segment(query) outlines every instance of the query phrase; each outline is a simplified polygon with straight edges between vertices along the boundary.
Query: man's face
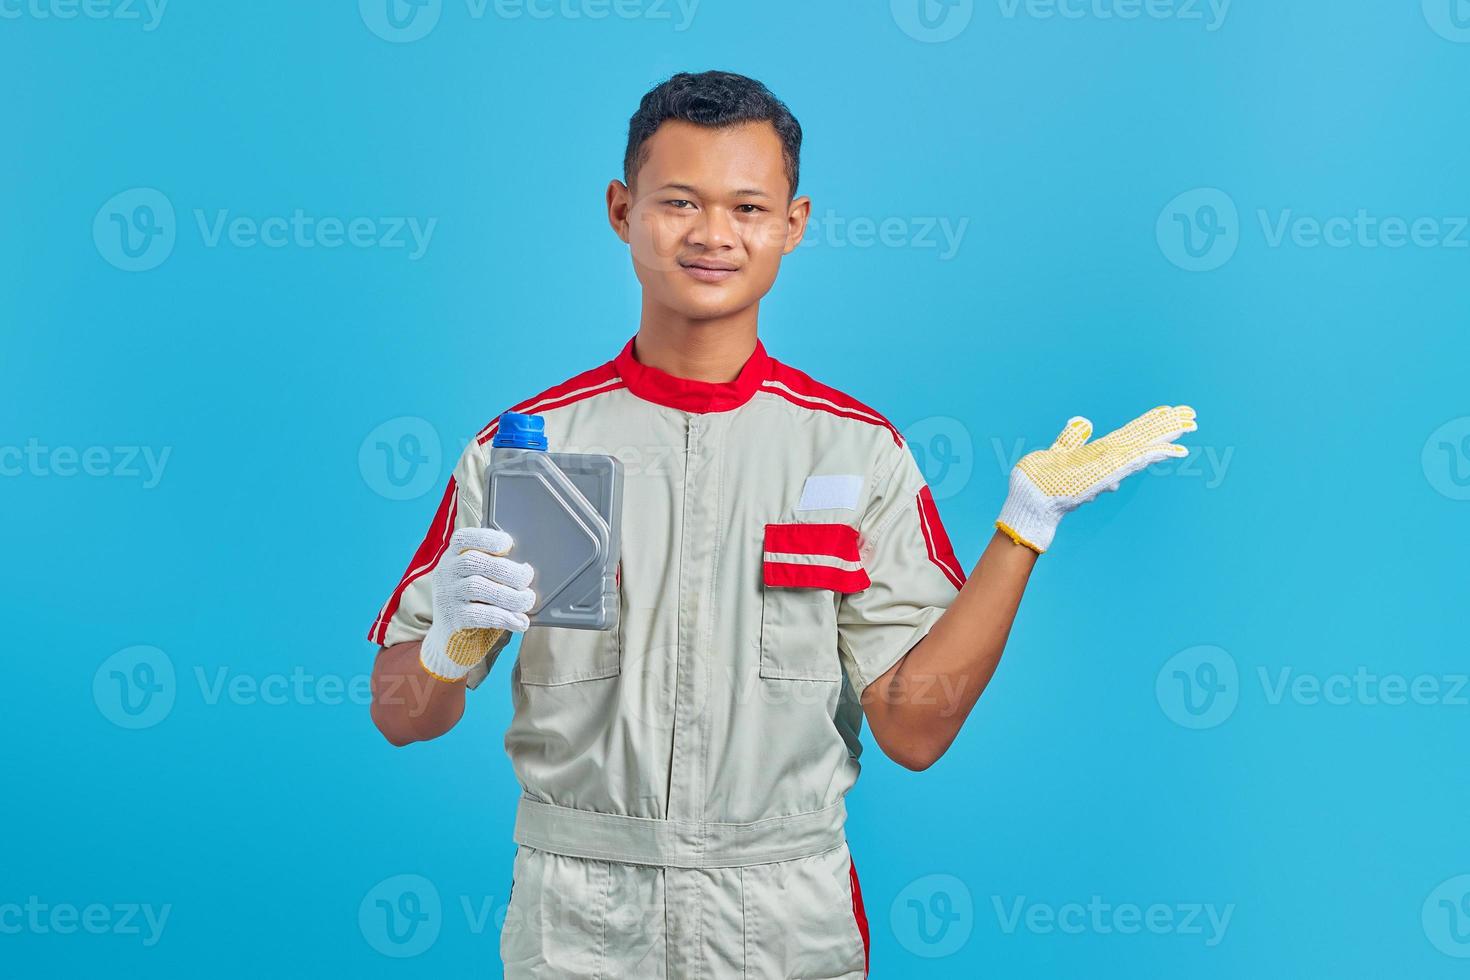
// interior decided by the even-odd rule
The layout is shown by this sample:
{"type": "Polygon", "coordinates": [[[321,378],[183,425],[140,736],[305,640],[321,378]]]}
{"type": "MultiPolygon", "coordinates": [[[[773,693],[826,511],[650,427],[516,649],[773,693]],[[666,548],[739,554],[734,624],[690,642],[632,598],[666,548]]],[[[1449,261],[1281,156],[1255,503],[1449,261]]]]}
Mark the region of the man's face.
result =
{"type": "Polygon", "coordinates": [[[648,300],[696,321],[723,317],[755,305],[772,287],[782,258],[799,244],[811,203],[805,196],[790,202],[781,140],[772,124],[764,122],[714,129],[676,120],[665,121],[645,145],[646,161],[633,177],[633,189],[616,180],[608,187],[609,218],[620,237],[630,245],[636,273],[648,300]]]}

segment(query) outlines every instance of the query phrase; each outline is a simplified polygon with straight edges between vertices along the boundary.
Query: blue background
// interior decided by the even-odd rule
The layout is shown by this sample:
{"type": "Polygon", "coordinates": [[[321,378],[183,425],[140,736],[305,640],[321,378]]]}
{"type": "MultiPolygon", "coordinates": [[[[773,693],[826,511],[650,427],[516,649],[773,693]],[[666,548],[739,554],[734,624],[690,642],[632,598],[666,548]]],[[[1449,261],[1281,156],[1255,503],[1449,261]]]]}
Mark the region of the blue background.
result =
{"type": "Polygon", "coordinates": [[[1070,517],[1036,573],[999,674],[949,755],[923,775],[900,770],[870,744],[848,826],[873,928],[873,976],[1460,976],[1470,953],[1470,798],[1462,553],[1470,520],[1467,286],[1470,130],[1462,118],[1470,45],[1445,3],[1246,3],[1125,19],[1105,0],[1070,18],[1000,2],[960,3],[928,30],[909,1],[861,4],[703,1],[690,19],[673,3],[567,0],[546,17],[444,0],[431,31],[409,42],[384,25],[380,3],[170,4],[151,31],[145,7],[63,20],[63,0],[28,0],[0,22],[3,383],[0,405],[7,679],[0,692],[6,798],[0,874],[0,972],[8,976],[499,976],[496,919],[509,885],[515,783],[500,742],[510,709],[505,655],[457,728],[437,742],[393,750],[372,729],[362,695],[373,652],[363,633],[424,531],[459,447],[504,406],[611,356],[637,327],[638,287],[602,206],[639,95],[676,69],[730,68],[765,80],[804,123],[803,190],[832,221],[787,260],[761,319],[771,353],[876,406],[913,434],[967,569],[988,539],[1016,447],[1036,448],[1079,412],[1106,430],[1161,402],[1200,410],[1190,466],[1161,466],[1070,517]],[[301,209],[312,217],[437,220],[428,248],[209,245],[195,213],[264,219],[301,209]],[[1339,248],[1271,238],[1278,221],[1357,215],[1436,220],[1443,244],[1389,247],[1366,232],[1339,248]],[[1126,935],[1107,917],[1074,933],[1009,916],[1092,902],[1174,908],[1175,927],[1126,935]],[[1277,691],[1280,678],[1352,676],[1432,677],[1439,693],[1388,705],[1370,681],[1337,704],[1277,691]],[[421,438],[425,492],[404,500],[365,440],[383,422],[421,438]],[[153,188],[175,212],[145,271],[128,271],[113,216],[141,221],[153,188]],[[395,945],[376,899],[396,900],[404,873],[431,915],[410,945],[395,945]],[[108,906],[100,936],[15,918],[30,896],[49,906],[108,906]],[[161,939],[129,933],[115,906],[170,906],[161,939]],[[1191,903],[1231,909],[1223,938],[1179,922],[1191,903]],[[117,446],[170,453],[160,479],[149,481],[117,446]],[[159,691],[123,695],[141,656],[159,691]],[[98,448],[90,477],[52,453],[98,448]],[[444,832],[448,813],[482,815],[467,837],[444,832]],[[895,219],[885,245],[849,223],[895,219]],[[301,679],[271,704],[248,687],[301,679]],[[964,229],[953,255],[926,224],[964,229]],[[1210,271],[1183,269],[1203,241],[1210,271]]]}

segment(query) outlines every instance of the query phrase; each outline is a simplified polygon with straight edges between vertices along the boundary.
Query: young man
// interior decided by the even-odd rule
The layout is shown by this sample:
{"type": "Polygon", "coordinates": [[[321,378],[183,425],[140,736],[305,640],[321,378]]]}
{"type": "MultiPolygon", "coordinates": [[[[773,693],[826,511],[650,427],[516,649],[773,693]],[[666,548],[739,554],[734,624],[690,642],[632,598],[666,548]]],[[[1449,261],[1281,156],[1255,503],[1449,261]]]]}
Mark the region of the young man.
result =
{"type": "Polygon", "coordinates": [[[1085,419],[1072,419],[1051,448],[1029,454],[1015,467],[993,539],[966,580],[921,474],[897,430],[877,411],[769,356],[756,336],[759,303],[804,232],[811,200],[796,196],[801,127],[762,84],[731,73],[679,74],[647,93],[630,123],[623,179],[607,187],[608,221],[629,248],[644,293],[638,332],[613,359],[514,406],[542,416],[554,451],[616,451],[628,461],[622,522],[619,628],[603,632],[527,627],[535,571],[508,558],[509,536],[479,527],[492,422],[462,454],[426,537],[369,632],[381,649],[374,672],[373,720],[394,745],[437,737],[459,721],[466,698],[513,633],[525,633],[511,679],[515,710],[505,743],[523,789],[515,830],[514,885],[500,944],[507,977],[862,978],[868,970],[868,929],[844,830],[843,797],[858,776],[859,731],[864,715],[880,748],[903,766],[922,771],[945,752],[995,670],[1031,569],[1064,513],[1153,462],[1187,453],[1172,440],[1195,427],[1192,409],[1161,407],[1096,442],[1085,419]]]}

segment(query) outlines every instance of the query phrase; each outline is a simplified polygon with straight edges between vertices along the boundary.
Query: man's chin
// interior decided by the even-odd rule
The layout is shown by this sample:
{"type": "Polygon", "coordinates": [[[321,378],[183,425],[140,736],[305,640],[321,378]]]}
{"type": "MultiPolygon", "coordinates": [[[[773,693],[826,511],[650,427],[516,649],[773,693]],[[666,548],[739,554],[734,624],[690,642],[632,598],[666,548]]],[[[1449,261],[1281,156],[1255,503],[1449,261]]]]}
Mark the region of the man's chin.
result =
{"type": "Polygon", "coordinates": [[[709,289],[707,295],[699,296],[680,295],[674,298],[670,305],[675,312],[692,320],[714,320],[729,317],[752,304],[742,296],[720,295],[723,291],[709,289]]]}

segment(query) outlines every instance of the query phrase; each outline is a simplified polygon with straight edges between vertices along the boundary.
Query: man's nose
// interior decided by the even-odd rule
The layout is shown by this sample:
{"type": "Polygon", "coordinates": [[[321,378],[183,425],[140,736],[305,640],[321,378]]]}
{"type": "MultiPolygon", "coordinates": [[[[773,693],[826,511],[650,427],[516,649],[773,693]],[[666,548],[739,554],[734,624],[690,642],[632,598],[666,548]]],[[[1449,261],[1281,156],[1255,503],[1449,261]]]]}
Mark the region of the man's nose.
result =
{"type": "Polygon", "coordinates": [[[691,243],[698,244],[710,249],[717,248],[734,247],[737,240],[729,212],[725,208],[704,208],[699,220],[695,222],[691,230],[690,239],[691,243]]]}

